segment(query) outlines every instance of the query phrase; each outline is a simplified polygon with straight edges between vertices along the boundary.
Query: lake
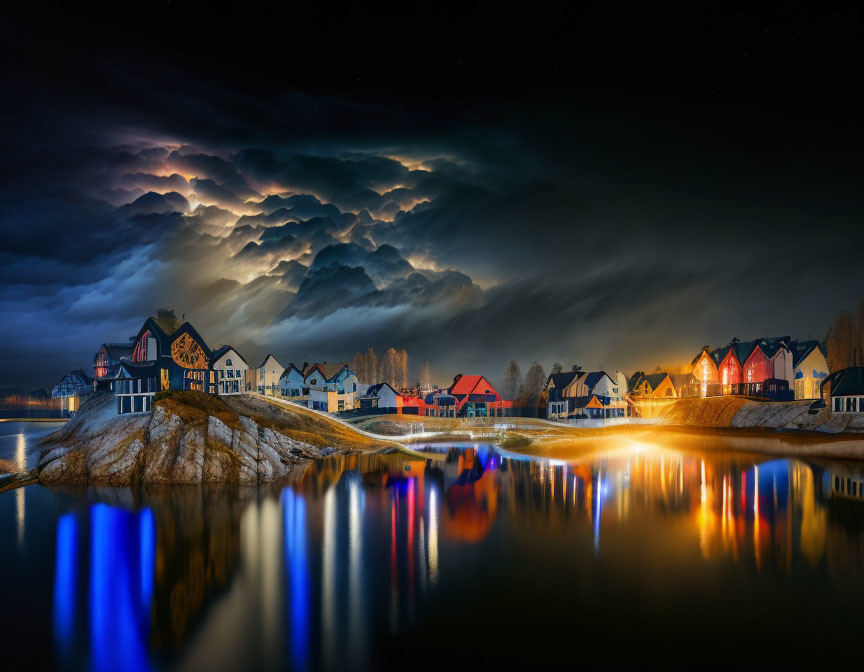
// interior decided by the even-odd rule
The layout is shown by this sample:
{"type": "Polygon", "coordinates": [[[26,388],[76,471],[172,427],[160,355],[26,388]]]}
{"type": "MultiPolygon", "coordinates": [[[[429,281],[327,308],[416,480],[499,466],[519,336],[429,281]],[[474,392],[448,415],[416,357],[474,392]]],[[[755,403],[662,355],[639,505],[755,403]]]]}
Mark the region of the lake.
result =
{"type": "MultiPolygon", "coordinates": [[[[671,666],[803,662],[831,665],[853,651],[864,609],[864,478],[860,463],[800,460],[713,448],[711,435],[698,440],[643,443],[623,439],[570,462],[536,459],[476,444],[421,446],[424,456],[398,454],[333,457],[312,465],[290,485],[247,490],[180,486],[144,490],[28,487],[0,494],[3,659],[42,668],[103,670],[326,669],[379,669],[558,664],[600,666],[659,664],[671,666]]],[[[38,423],[0,423],[0,458],[33,465],[38,437],[57,427],[38,423]]]]}

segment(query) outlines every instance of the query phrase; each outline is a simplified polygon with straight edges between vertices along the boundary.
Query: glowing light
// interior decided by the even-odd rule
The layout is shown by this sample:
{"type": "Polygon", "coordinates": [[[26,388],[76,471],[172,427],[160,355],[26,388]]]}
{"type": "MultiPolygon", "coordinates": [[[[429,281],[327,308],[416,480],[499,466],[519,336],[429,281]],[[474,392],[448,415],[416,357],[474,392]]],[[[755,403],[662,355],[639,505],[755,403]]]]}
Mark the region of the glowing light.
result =
{"type": "Polygon", "coordinates": [[[322,553],[322,635],[323,641],[322,652],[325,657],[324,667],[329,669],[333,668],[333,662],[330,658],[335,650],[335,592],[336,534],[336,504],[335,487],[329,487],[324,498],[324,535],[322,553]]]}
{"type": "MultiPolygon", "coordinates": [[[[24,487],[20,487],[16,489],[16,513],[17,539],[19,547],[23,545],[25,528],[26,496],[24,487]]],[[[19,433],[17,437],[15,459],[15,463],[17,471],[22,473],[27,471],[26,456],[26,438],[23,433],[19,433]]]]}
{"type": "Polygon", "coordinates": [[[429,560],[428,561],[430,583],[434,585],[438,578],[438,535],[439,517],[437,497],[437,492],[435,488],[430,488],[429,501],[429,524],[428,547],[429,560]]]}
{"type": "Polygon", "coordinates": [[[68,661],[74,634],[75,620],[76,584],[78,553],[78,526],[76,518],[70,513],[59,517],[57,524],[55,576],[53,602],[53,628],[55,645],[61,660],[68,661]]]}
{"type": "Polygon", "coordinates": [[[308,669],[309,663],[309,575],[307,563],[306,524],[306,514],[304,497],[288,488],[283,491],[283,510],[285,557],[290,583],[290,615],[292,660],[294,668],[300,670],[308,669]]]}

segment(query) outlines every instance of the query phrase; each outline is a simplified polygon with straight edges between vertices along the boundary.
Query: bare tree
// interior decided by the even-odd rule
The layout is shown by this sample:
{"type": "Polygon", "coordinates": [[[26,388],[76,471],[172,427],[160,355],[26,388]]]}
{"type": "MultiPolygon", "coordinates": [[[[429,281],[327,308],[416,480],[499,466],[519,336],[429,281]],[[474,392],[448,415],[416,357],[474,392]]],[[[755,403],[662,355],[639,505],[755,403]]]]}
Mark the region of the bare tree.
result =
{"type": "Polygon", "coordinates": [[[521,405],[531,407],[536,406],[538,402],[540,394],[545,383],[546,377],[544,368],[539,363],[534,362],[526,374],[521,396],[520,401],[521,405]]]}
{"type": "Polygon", "coordinates": [[[522,377],[520,367],[516,361],[512,359],[507,368],[504,377],[502,388],[502,394],[505,400],[516,400],[520,396],[522,389],[522,377]]]}
{"type": "Polygon", "coordinates": [[[402,390],[407,387],[407,379],[408,357],[406,349],[403,349],[397,353],[398,356],[397,363],[398,381],[400,385],[398,389],[402,390]]]}
{"type": "Polygon", "coordinates": [[[370,384],[381,382],[381,374],[379,366],[379,361],[374,349],[371,347],[367,349],[365,357],[365,369],[367,378],[370,384]]]}
{"type": "Polygon", "coordinates": [[[553,364],[551,372],[553,374],[558,374],[562,372],[563,370],[562,364],[559,362],[557,362],[553,364]]]}
{"type": "Polygon", "coordinates": [[[844,310],[837,317],[829,329],[826,339],[827,361],[830,371],[835,371],[855,365],[857,348],[856,332],[851,313],[844,310]]]}
{"type": "Polygon", "coordinates": [[[362,353],[358,351],[353,355],[350,365],[351,369],[357,377],[359,382],[367,385],[369,381],[368,381],[365,369],[365,359],[362,353]]]}
{"type": "Polygon", "coordinates": [[[430,389],[431,382],[431,369],[430,362],[426,361],[420,368],[419,377],[419,385],[421,389],[426,390],[430,389]]]}

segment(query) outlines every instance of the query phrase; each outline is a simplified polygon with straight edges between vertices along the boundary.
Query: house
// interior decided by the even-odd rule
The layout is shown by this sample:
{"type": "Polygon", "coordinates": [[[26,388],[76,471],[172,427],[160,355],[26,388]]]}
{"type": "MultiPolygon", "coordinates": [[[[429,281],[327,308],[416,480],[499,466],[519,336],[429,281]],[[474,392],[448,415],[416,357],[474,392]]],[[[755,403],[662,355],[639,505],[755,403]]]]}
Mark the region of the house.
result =
{"type": "Polygon", "coordinates": [[[538,404],[545,417],[556,420],[575,419],[589,417],[617,418],[631,415],[626,397],[628,391],[622,388],[625,381],[623,374],[614,379],[604,371],[587,372],[578,370],[554,374],[550,374],[542,391],[538,404]],[[593,411],[586,413],[585,408],[594,409],[598,403],[603,407],[603,413],[599,415],[593,411]],[[596,396],[596,401],[591,400],[596,396]]]}
{"type": "Polygon", "coordinates": [[[864,367],[849,367],[829,374],[821,383],[821,391],[825,403],[832,413],[864,413],[864,367]]]}
{"type": "MultiPolygon", "coordinates": [[[[787,336],[774,338],[762,338],[744,342],[734,339],[726,346],[712,350],[707,345],[691,362],[692,382],[681,389],[681,396],[717,396],[733,394],[755,396],[765,396],[762,387],[767,380],[785,380],[791,387],[793,376],[793,352],[790,346],[793,341],[787,336]]],[[[771,388],[776,391],[783,387],[774,382],[771,388]]]]}
{"type": "Polygon", "coordinates": [[[458,374],[449,388],[436,390],[426,395],[423,406],[424,414],[428,416],[443,417],[495,417],[512,415],[513,402],[503,400],[489,381],[483,375],[470,375],[458,374]]]}
{"type": "Polygon", "coordinates": [[[94,390],[94,380],[82,370],[74,370],[64,375],[59,383],[52,388],[51,397],[55,399],[59,399],[61,413],[66,414],[74,412],[80,407],[80,403],[81,397],[91,394],[94,390]]]}
{"type": "Polygon", "coordinates": [[[284,368],[272,354],[268,354],[261,363],[255,370],[255,377],[254,386],[259,394],[265,395],[277,396],[280,390],[279,381],[284,368]]]}
{"type": "Polygon", "coordinates": [[[94,356],[93,372],[94,386],[95,390],[110,388],[113,379],[117,372],[117,367],[122,359],[129,359],[132,354],[134,344],[131,342],[126,343],[103,343],[101,347],[94,356]]]}
{"type": "Polygon", "coordinates": [[[817,399],[821,397],[820,389],[821,383],[830,373],[823,346],[816,340],[798,341],[791,344],[793,359],[794,396],[796,400],[803,399],[817,399]]]}
{"type": "Polygon", "coordinates": [[[230,345],[224,345],[213,352],[210,368],[216,373],[215,378],[217,385],[217,394],[222,395],[229,395],[245,393],[250,390],[248,378],[249,366],[243,357],[230,345]]]}
{"type": "Polygon", "coordinates": [[[171,333],[166,333],[152,317],[146,320],[133,340],[133,351],[130,359],[121,359],[113,383],[113,389],[118,401],[118,414],[149,412],[152,408],[153,398],[157,391],[180,390],[193,390],[213,394],[217,394],[215,374],[210,368],[212,353],[200,335],[188,321],[171,333]]]}
{"type": "Polygon", "coordinates": [[[280,377],[279,382],[280,391],[282,396],[288,398],[296,398],[305,396],[304,387],[305,389],[305,371],[308,367],[308,363],[304,362],[302,367],[298,367],[292,362],[283,371],[280,377]]]}
{"type": "Polygon", "coordinates": [[[666,372],[647,374],[643,372],[635,372],[628,382],[628,392],[634,400],[646,398],[657,399],[678,398],[677,390],[670,375],[666,372]]]}
{"type": "Polygon", "coordinates": [[[356,375],[346,363],[334,364],[325,363],[311,364],[304,373],[304,393],[308,394],[308,408],[330,412],[336,412],[353,409],[359,382],[356,375]]]}
{"type": "Polygon", "coordinates": [[[364,410],[381,409],[381,413],[410,414],[422,415],[425,410],[424,400],[407,390],[402,393],[398,391],[386,382],[371,385],[357,397],[359,408],[364,410]]]}
{"type": "Polygon", "coordinates": [[[369,386],[365,393],[359,397],[359,408],[364,409],[392,409],[391,413],[399,413],[398,409],[401,405],[401,396],[398,391],[387,383],[385,382],[369,386]]]}

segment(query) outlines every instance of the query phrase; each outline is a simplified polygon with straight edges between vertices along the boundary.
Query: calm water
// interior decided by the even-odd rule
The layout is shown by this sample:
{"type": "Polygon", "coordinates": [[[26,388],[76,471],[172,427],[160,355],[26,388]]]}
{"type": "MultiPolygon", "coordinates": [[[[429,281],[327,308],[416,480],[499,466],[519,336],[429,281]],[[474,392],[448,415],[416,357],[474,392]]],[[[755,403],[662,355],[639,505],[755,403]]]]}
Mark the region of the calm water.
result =
{"type": "MultiPolygon", "coordinates": [[[[864,501],[834,492],[834,485],[864,481],[859,464],[760,458],[726,450],[721,438],[674,436],[661,445],[619,440],[574,463],[527,459],[485,446],[450,446],[429,452],[428,460],[396,455],[332,458],[314,466],[287,488],[232,492],[212,488],[178,487],[148,491],[27,488],[0,494],[3,661],[25,659],[37,667],[104,670],[172,670],[462,667],[520,662],[533,668],[556,660],[572,666],[660,663],[671,666],[812,660],[826,666],[855,650],[864,615],[864,501]]],[[[0,424],[0,458],[24,461],[37,436],[53,427],[0,424]]]]}

